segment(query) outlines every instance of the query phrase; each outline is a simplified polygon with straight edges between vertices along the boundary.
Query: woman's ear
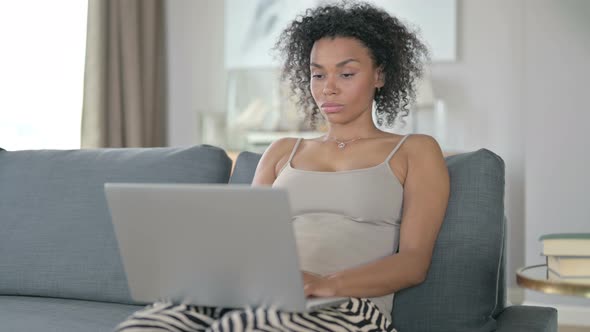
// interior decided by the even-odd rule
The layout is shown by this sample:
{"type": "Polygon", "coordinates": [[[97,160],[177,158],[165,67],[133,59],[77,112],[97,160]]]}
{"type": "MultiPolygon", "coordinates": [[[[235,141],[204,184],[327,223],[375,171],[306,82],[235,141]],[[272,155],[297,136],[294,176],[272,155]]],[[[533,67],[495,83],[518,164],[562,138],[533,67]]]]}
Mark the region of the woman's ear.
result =
{"type": "Polygon", "coordinates": [[[385,82],[385,77],[383,69],[383,67],[378,67],[375,72],[375,88],[380,88],[384,86],[385,82]]]}

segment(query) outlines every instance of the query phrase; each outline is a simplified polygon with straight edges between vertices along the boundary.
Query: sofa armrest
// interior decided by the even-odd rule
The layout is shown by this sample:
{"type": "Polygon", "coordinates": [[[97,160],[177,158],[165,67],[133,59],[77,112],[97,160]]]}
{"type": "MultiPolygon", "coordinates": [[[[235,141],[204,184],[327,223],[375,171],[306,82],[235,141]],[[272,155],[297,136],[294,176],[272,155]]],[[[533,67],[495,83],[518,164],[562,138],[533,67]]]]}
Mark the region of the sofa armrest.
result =
{"type": "Polygon", "coordinates": [[[519,305],[517,306],[510,306],[504,309],[497,317],[497,328],[496,332],[557,332],[557,309],[548,307],[528,306],[519,305]]]}

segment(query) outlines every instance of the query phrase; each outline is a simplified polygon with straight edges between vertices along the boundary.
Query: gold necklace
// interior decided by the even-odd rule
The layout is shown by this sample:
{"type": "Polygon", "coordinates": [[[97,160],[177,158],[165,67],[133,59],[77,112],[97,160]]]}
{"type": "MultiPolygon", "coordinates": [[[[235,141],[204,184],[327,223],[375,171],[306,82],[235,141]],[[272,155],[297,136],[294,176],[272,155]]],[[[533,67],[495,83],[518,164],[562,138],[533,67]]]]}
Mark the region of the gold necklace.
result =
{"type": "Polygon", "coordinates": [[[358,137],[350,140],[344,141],[340,141],[334,138],[332,138],[328,136],[327,135],[325,141],[329,140],[333,141],[337,143],[337,147],[342,150],[343,149],[345,148],[347,144],[358,140],[361,139],[362,139],[362,137],[358,137]]]}

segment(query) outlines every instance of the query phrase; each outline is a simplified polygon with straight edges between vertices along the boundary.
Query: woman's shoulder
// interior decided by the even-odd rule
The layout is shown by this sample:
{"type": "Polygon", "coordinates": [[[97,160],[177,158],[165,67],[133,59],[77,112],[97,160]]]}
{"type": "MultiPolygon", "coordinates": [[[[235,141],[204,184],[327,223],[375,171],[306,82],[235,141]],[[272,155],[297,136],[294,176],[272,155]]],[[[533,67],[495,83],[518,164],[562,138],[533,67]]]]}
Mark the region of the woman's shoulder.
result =
{"type": "Polygon", "coordinates": [[[299,140],[301,145],[305,145],[307,141],[308,142],[321,142],[323,136],[319,136],[314,138],[309,138],[285,137],[273,141],[267,149],[267,153],[268,152],[274,155],[278,154],[279,155],[284,155],[286,152],[290,154],[294,150],[296,145],[299,140]]]}
{"type": "Polygon", "coordinates": [[[292,137],[283,137],[272,142],[266,150],[265,154],[269,153],[274,155],[279,154],[283,154],[287,151],[291,151],[294,147],[298,140],[298,138],[292,137]]]}
{"type": "Polygon", "coordinates": [[[429,151],[439,149],[441,148],[435,138],[429,135],[423,134],[410,134],[406,140],[405,144],[409,147],[411,147],[415,150],[422,151],[429,151]]]}
{"type": "Polygon", "coordinates": [[[405,134],[389,133],[384,133],[380,138],[395,145],[402,143],[399,150],[411,148],[413,150],[419,150],[430,149],[438,146],[436,139],[429,135],[423,134],[417,134],[413,133],[409,134],[405,134]]]}
{"type": "Polygon", "coordinates": [[[262,157],[262,159],[268,163],[275,165],[284,157],[289,155],[294,148],[296,143],[298,139],[293,137],[285,137],[276,140],[271,143],[265,151],[262,157]]]}
{"type": "Polygon", "coordinates": [[[397,149],[396,155],[403,156],[407,160],[421,157],[442,154],[439,144],[434,137],[424,134],[409,134],[403,135],[392,133],[388,133],[384,138],[389,142],[387,146],[395,146],[397,149]]]}
{"type": "Polygon", "coordinates": [[[278,165],[284,163],[285,158],[288,158],[290,152],[296,143],[297,139],[288,137],[279,139],[270,144],[263,154],[258,164],[253,182],[254,185],[271,185],[275,180],[278,173],[278,165]]]}
{"type": "Polygon", "coordinates": [[[388,138],[394,140],[400,140],[406,138],[406,141],[423,142],[433,141],[436,142],[436,139],[430,135],[424,134],[413,133],[401,134],[389,132],[382,132],[383,138],[388,138]]]}
{"type": "Polygon", "coordinates": [[[423,134],[412,134],[408,136],[404,143],[400,148],[400,150],[404,150],[409,159],[422,159],[426,158],[428,159],[434,157],[436,158],[444,156],[443,155],[441,148],[435,138],[429,135],[423,134]]]}

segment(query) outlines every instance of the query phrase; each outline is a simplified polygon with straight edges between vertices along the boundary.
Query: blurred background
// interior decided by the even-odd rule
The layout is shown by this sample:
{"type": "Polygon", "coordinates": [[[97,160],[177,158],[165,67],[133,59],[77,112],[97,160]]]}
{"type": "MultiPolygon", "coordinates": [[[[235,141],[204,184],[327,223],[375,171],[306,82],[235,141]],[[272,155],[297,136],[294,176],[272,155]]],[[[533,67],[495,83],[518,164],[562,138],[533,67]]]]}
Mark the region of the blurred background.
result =
{"type": "MultiPolygon", "coordinates": [[[[271,56],[270,48],[287,22],[319,1],[260,0],[256,1],[220,0],[37,0],[1,1],[0,8],[0,115],[0,147],[9,150],[34,149],[66,149],[103,147],[217,145],[234,154],[242,150],[263,151],[270,142],[282,136],[320,136],[322,127],[312,130],[306,126],[290,99],[288,91],[278,80],[278,61],[271,56]]],[[[401,133],[418,132],[434,136],[448,154],[486,148],[500,155],[506,162],[506,213],[508,220],[508,265],[509,297],[512,303],[543,304],[558,307],[561,326],[577,326],[579,331],[590,331],[589,300],[524,291],[516,285],[514,274],[518,267],[542,263],[540,235],[559,232],[590,232],[590,175],[589,137],[590,121],[590,0],[379,0],[374,2],[419,30],[434,55],[419,86],[418,98],[405,122],[390,130],[401,133]]]]}

